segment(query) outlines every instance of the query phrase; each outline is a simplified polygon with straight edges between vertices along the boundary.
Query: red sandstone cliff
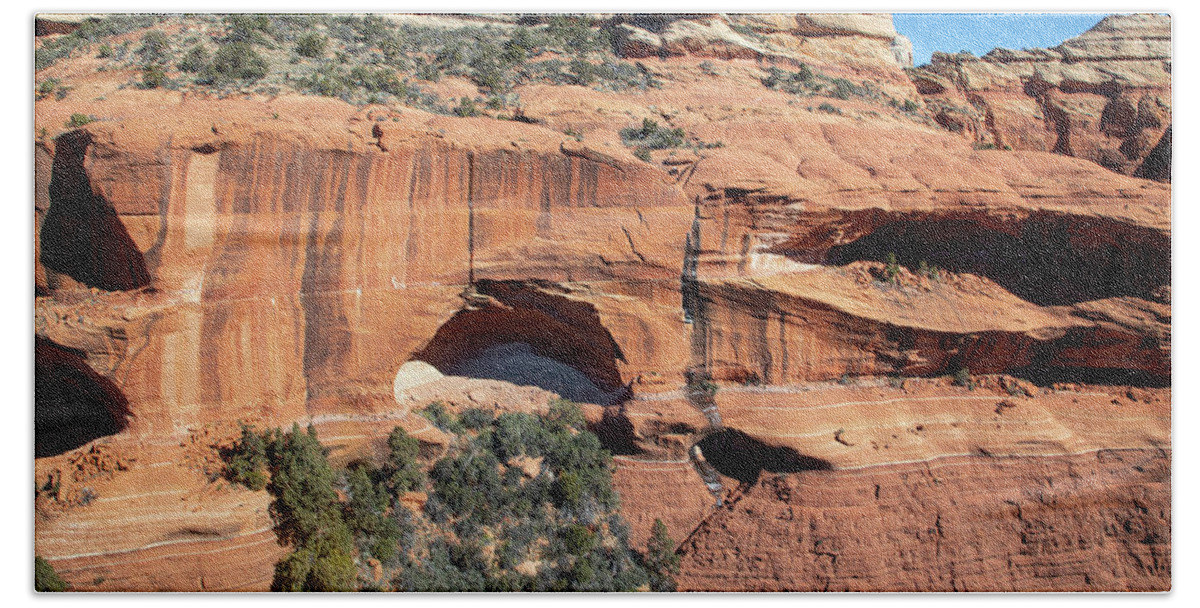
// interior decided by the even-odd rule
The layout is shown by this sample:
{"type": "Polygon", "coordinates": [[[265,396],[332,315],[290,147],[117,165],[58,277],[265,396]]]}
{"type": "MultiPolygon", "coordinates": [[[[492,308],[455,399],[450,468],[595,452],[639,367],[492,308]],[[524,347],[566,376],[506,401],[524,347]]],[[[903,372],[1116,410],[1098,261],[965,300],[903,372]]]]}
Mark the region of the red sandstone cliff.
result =
{"type": "Polygon", "coordinates": [[[910,75],[940,124],[982,143],[1022,150],[1043,150],[1088,159],[1114,171],[1170,182],[1170,154],[1165,150],[1153,151],[1161,140],[1170,141],[1171,109],[1171,19],[1163,14],[1111,15],[1086,32],[1051,49],[997,49],[978,59],[968,54],[936,53],[930,65],[910,70],[910,75]]]}
{"type": "MultiPolygon", "coordinates": [[[[212,483],[205,465],[179,464],[181,457],[210,458],[238,419],[271,426],[314,419],[345,457],[375,451],[392,424],[414,425],[392,396],[396,369],[414,357],[440,365],[493,345],[519,340],[580,370],[605,391],[631,384],[635,400],[593,423],[607,440],[625,446],[615,477],[638,543],[658,516],[684,544],[683,586],[710,589],[1163,589],[1170,585],[1169,392],[1170,373],[1170,186],[1102,169],[1105,148],[1169,135],[1169,73],[1149,70],[1161,55],[1163,24],[1151,18],[1111,19],[1055,52],[1079,58],[942,62],[907,75],[887,16],[699,16],[655,22],[627,21],[625,53],[651,62],[663,88],[623,93],[533,83],[521,89],[528,122],[447,116],[291,94],[218,98],[195,91],[138,91],[81,56],[43,71],[76,86],[67,97],[36,102],[35,262],[37,336],[58,352],[119,390],[119,398],[93,397],[88,416],[119,410],[121,432],[37,459],[38,479],[74,479],[61,497],[41,506],[36,546],[74,584],[104,589],[262,589],[282,548],[269,542],[266,495],[212,483]],[[976,373],[1042,373],[1045,393],[1013,433],[988,444],[994,409],[941,384],[910,404],[902,421],[889,418],[893,394],[859,394],[815,420],[808,401],[770,395],[807,390],[808,383],[854,376],[937,376],[966,367],[976,373]],[[724,384],[715,404],[740,439],[707,460],[753,458],[760,444],[828,462],[831,469],[749,484],[720,510],[686,455],[712,428],[680,394],[686,370],[702,366],[724,384]],[[764,59],[873,84],[897,99],[971,99],[993,109],[976,137],[1018,150],[976,150],[933,113],[924,121],[870,97],[838,100],[839,114],[812,111],[817,101],[762,87],[764,59]],[[646,117],[722,146],[636,159],[617,133],[646,117]],[[1034,112],[1077,98],[1114,117],[1104,128],[1069,118],[1070,148],[1056,149],[1042,123],[1001,109],[1001,101],[1034,112]],[[1123,399],[1124,416],[1072,414],[1079,378],[1107,385],[1144,384],[1154,399],[1123,399]],[[905,456],[840,457],[884,437],[852,437],[937,418],[905,456]],[[684,323],[680,273],[690,255],[697,269],[693,323],[684,323]],[[79,468],[96,445],[123,452],[122,467],[79,468]],[[1114,482],[1100,491],[1040,481],[1059,475],[1114,482]],[[761,514],[812,511],[804,532],[761,514]],[[966,472],[948,481],[908,482],[948,463],[966,472]],[[1139,462],[1133,472],[1097,456],[1111,447],[1139,462]],[[79,110],[102,118],[78,131],[60,127],[79,110]],[[1112,63],[1123,85],[1112,95],[1097,78],[1112,63]],[[890,252],[903,267],[891,282],[882,262],[890,252]],[[895,503],[858,501],[873,486],[895,503]],[[772,434],[805,435],[819,422],[820,443],[772,434]],[[922,261],[942,268],[937,280],[919,273],[922,261]],[[764,392],[741,392],[727,383],[765,384],[764,392]],[[926,532],[944,514],[949,536],[926,532]],[[962,456],[977,449],[1016,457],[962,456]],[[101,498],[80,505],[84,486],[101,498]],[[1031,505],[1039,487],[1053,496],[1031,505]],[[844,490],[813,493],[810,483],[844,490]],[[824,514],[845,507],[844,521],[824,514]]],[[[1119,171],[1149,176],[1142,146],[1119,171]]],[[[471,85],[450,78],[440,85],[453,92],[471,85]]]]}

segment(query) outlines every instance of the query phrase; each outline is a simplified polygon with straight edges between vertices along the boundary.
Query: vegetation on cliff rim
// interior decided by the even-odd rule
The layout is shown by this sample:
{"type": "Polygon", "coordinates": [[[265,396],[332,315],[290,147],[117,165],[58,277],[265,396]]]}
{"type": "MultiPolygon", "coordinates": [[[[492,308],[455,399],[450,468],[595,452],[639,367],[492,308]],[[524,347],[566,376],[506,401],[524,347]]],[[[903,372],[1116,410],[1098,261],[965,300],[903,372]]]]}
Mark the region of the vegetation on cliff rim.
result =
{"type": "Polygon", "coordinates": [[[630,550],[627,525],[618,513],[619,502],[611,481],[611,457],[587,427],[578,405],[557,399],[542,416],[469,409],[456,416],[440,403],[431,403],[422,414],[455,437],[425,475],[417,440],[397,426],[388,438],[388,456],[380,468],[361,460],[336,473],[329,465],[314,429],[275,430],[259,435],[244,426],[242,437],[223,453],[229,478],[255,488],[260,483],[250,468],[271,479],[264,487],[274,496],[270,510],[278,535],[293,551],[277,565],[273,590],[542,591],[629,591],[641,588],[672,589],[678,562],[664,528],[652,538],[646,556],[630,550]]]}
{"type": "Polygon", "coordinates": [[[441,114],[473,115],[445,102],[415,83],[440,81],[445,76],[466,78],[477,86],[480,96],[468,101],[501,110],[520,106],[509,98],[516,88],[531,83],[580,86],[615,91],[652,88],[661,85],[643,64],[623,61],[615,54],[614,23],[577,15],[531,16],[514,25],[488,24],[445,27],[418,24],[375,15],[238,14],[234,15],[118,16],[85,21],[74,34],[40,41],[34,68],[39,71],[66,57],[88,52],[105,61],[97,70],[134,69],[151,77],[129,82],[127,86],[185,88],[228,94],[237,91],[274,95],[286,90],[336,97],[352,103],[397,103],[441,114]],[[110,38],[153,25],[159,28],[146,32],[134,52],[129,41],[118,44],[110,38]]]}
{"type": "Polygon", "coordinates": [[[661,150],[687,147],[695,150],[724,147],[722,142],[706,143],[694,137],[689,137],[682,128],[671,128],[659,126],[657,122],[649,118],[645,118],[639,127],[629,127],[621,130],[620,134],[622,141],[626,146],[635,148],[634,156],[646,162],[651,161],[650,152],[654,150],[661,150]]]}

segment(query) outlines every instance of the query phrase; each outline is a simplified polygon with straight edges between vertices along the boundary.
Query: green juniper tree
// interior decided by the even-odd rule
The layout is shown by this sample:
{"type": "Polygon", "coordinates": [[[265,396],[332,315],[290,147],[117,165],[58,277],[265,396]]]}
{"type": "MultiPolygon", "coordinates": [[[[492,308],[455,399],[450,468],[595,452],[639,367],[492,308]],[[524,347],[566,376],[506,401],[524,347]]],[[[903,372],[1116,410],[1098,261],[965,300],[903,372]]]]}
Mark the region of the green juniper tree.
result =
{"type": "Polygon", "coordinates": [[[675,544],[669,535],[666,526],[661,520],[656,518],[647,545],[645,560],[647,572],[650,578],[650,587],[652,591],[667,592],[676,591],[676,582],[673,576],[679,573],[679,557],[675,551],[675,544]]]}

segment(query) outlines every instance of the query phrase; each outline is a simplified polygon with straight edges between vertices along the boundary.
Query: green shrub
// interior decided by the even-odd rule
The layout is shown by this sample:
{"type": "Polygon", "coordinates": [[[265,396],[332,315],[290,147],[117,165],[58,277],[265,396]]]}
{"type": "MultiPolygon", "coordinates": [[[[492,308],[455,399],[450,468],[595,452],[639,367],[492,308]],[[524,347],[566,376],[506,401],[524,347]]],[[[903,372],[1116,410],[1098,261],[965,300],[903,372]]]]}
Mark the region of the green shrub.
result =
{"type": "Polygon", "coordinates": [[[827,102],[823,102],[817,106],[817,110],[826,113],[831,114],[842,115],[843,113],[841,109],[827,102]]]}
{"type": "Polygon", "coordinates": [[[548,413],[543,417],[551,431],[557,431],[567,429],[572,429],[580,431],[586,429],[587,424],[579,405],[570,400],[559,398],[554,398],[549,403],[548,413]]]}
{"type": "Polygon", "coordinates": [[[141,45],[135,52],[147,63],[160,63],[164,62],[168,59],[169,47],[169,42],[166,34],[158,30],[151,30],[142,37],[141,45]]]}
{"type": "Polygon", "coordinates": [[[224,21],[228,29],[223,41],[231,44],[265,45],[270,43],[266,36],[272,32],[272,24],[269,16],[261,14],[233,14],[225,17],[224,21]]]}
{"type": "Polygon", "coordinates": [[[311,58],[317,58],[322,57],[325,53],[328,41],[328,37],[314,33],[310,33],[300,38],[296,43],[295,50],[300,56],[311,58]]]}
{"type": "Polygon", "coordinates": [[[479,116],[480,113],[473,100],[465,96],[460,99],[460,100],[458,105],[452,110],[454,114],[459,117],[472,117],[479,116]]]}
{"type": "Polygon", "coordinates": [[[387,516],[387,511],[391,501],[386,481],[381,479],[380,472],[364,465],[352,469],[347,476],[346,492],[348,499],[345,511],[346,524],[359,542],[359,546],[373,557],[383,561],[388,561],[395,555],[397,542],[401,539],[402,532],[396,520],[387,516]]]}
{"type": "Polygon", "coordinates": [[[568,552],[574,555],[581,556],[593,549],[595,542],[595,535],[585,526],[573,523],[564,527],[561,533],[564,543],[568,552]]]}
{"type": "Polygon", "coordinates": [[[307,432],[301,432],[298,424],[294,424],[292,430],[284,435],[277,428],[266,450],[271,472],[271,480],[267,487],[274,498],[269,509],[279,541],[294,547],[293,553],[277,564],[271,588],[277,591],[346,591],[354,588],[356,570],[352,558],[354,540],[344,519],[334,486],[335,478],[313,426],[309,426],[307,432]]]}
{"type": "Polygon", "coordinates": [[[234,80],[240,80],[255,82],[265,77],[268,73],[268,66],[266,60],[260,55],[247,43],[240,42],[222,46],[218,49],[212,62],[204,71],[202,80],[206,84],[222,85],[234,80]]]}
{"type": "Polygon", "coordinates": [[[278,534],[283,541],[294,546],[300,546],[339,532],[339,527],[344,528],[333,484],[335,477],[313,427],[309,426],[307,432],[301,432],[297,423],[290,433],[282,434],[277,431],[267,449],[271,478],[268,488],[274,498],[270,510],[278,534]]]}
{"type": "Polygon", "coordinates": [[[626,146],[636,146],[643,149],[654,150],[683,147],[684,143],[685,133],[682,128],[672,129],[661,127],[653,119],[645,118],[640,128],[632,127],[620,130],[620,136],[626,146]]]}
{"type": "MultiPolygon", "coordinates": [[[[165,18],[160,15],[140,14],[142,15],[115,15],[101,19],[88,19],[80,23],[77,30],[67,35],[43,40],[39,48],[35,49],[35,72],[52,65],[59,60],[70,56],[77,50],[86,48],[104,38],[123,34],[134,30],[152,26],[165,18]]],[[[120,54],[116,59],[124,59],[120,54]]]]}
{"type": "Polygon", "coordinates": [[[101,59],[110,58],[113,56],[113,49],[111,45],[107,43],[100,45],[96,57],[101,59]]]}
{"type": "Polygon", "coordinates": [[[465,430],[460,421],[448,410],[443,402],[439,401],[434,401],[427,405],[424,409],[420,411],[421,415],[430,421],[438,428],[444,431],[456,434],[463,434],[465,430]]]}
{"type": "Polygon", "coordinates": [[[60,86],[61,82],[58,78],[48,78],[38,83],[36,90],[36,99],[43,99],[53,93],[56,88],[60,86]]]}
{"type": "Polygon", "coordinates": [[[862,97],[866,95],[866,89],[863,87],[843,78],[835,78],[830,81],[833,86],[833,90],[829,94],[838,99],[845,100],[854,97],[862,97]]]}
{"type": "Polygon", "coordinates": [[[886,280],[894,284],[898,284],[901,271],[896,256],[893,252],[888,252],[887,261],[885,268],[885,272],[886,280]]]}
{"type": "Polygon", "coordinates": [[[162,67],[157,64],[148,64],[143,67],[142,80],[138,87],[145,89],[152,89],[161,87],[166,81],[166,76],[162,67]]]}
{"type": "Polygon", "coordinates": [[[182,71],[192,73],[198,73],[202,71],[209,65],[210,59],[210,54],[202,45],[195,45],[185,53],[184,57],[177,66],[182,71]]]}
{"type": "Polygon", "coordinates": [[[583,56],[590,52],[600,50],[603,44],[601,40],[592,29],[592,21],[589,17],[581,16],[553,15],[548,21],[546,33],[557,45],[568,53],[577,56],[583,56]]]}
{"type": "Polygon", "coordinates": [[[798,71],[794,72],[786,71],[774,66],[768,68],[766,76],[760,79],[767,88],[779,90],[793,94],[811,94],[817,92],[821,88],[816,75],[807,64],[801,63],[798,71]]]}
{"type": "Polygon", "coordinates": [[[953,381],[953,385],[965,387],[973,390],[974,384],[969,369],[964,367],[960,369],[954,374],[953,381]]]}
{"type": "Polygon", "coordinates": [[[95,119],[88,115],[80,113],[74,113],[65,124],[65,127],[70,129],[79,128],[95,121],[95,119]]]}
{"type": "Polygon", "coordinates": [[[345,547],[346,543],[319,542],[310,547],[303,547],[293,552],[276,564],[271,590],[287,592],[342,592],[355,590],[356,569],[350,552],[345,547]]]}
{"type": "Polygon", "coordinates": [[[327,64],[322,66],[318,71],[298,81],[298,86],[303,90],[320,95],[331,97],[342,97],[349,94],[351,86],[348,76],[333,65],[327,64]]]}
{"type": "Polygon", "coordinates": [[[51,565],[44,559],[40,556],[35,556],[35,591],[40,592],[59,592],[66,591],[68,587],[67,583],[59,577],[51,565]]]}
{"type": "Polygon", "coordinates": [[[493,411],[477,408],[470,408],[463,411],[460,416],[460,420],[466,429],[474,431],[480,431],[491,424],[495,417],[493,411]]]}

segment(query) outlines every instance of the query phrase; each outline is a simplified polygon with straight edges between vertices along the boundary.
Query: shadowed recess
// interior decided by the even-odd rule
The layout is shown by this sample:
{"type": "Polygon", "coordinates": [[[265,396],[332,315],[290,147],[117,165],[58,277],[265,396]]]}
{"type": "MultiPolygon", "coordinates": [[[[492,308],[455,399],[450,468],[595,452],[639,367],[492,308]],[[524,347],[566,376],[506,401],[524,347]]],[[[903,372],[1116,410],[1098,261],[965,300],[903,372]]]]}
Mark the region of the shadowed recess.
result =
{"type": "Polygon", "coordinates": [[[987,277],[1022,299],[1040,305],[1064,305],[1112,297],[1129,296],[1151,299],[1153,290],[1170,282],[1170,238],[1159,232],[1100,218],[1036,216],[1022,221],[1004,231],[988,227],[970,219],[905,220],[888,223],[851,243],[832,247],[827,254],[827,263],[841,265],[861,260],[886,262],[891,252],[900,264],[916,272],[922,261],[956,273],[970,273],[987,277]]]}
{"type": "Polygon", "coordinates": [[[1164,182],[1171,182],[1172,141],[1172,127],[1169,126],[1151,152],[1145,157],[1141,166],[1134,172],[1133,176],[1164,182]]]}
{"type": "Polygon", "coordinates": [[[625,414],[623,406],[619,407],[606,408],[600,421],[588,424],[588,430],[598,437],[603,447],[614,455],[635,455],[641,453],[635,442],[636,434],[633,424],[625,414]]]}
{"type": "Polygon", "coordinates": [[[412,357],[431,364],[444,374],[509,381],[515,384],[544,388],[571,400],[606,405],[628,398],[629,389],[622,383],[616,361],[624,361],[623,354],[591,305],[541,290],[549,285],[532,286],[520,281],[506,282],[480,281],[477,292],[489,297],[483,302],[460,311],[438,329],[431,341],[412,357]]]}
{"type": "Polygon", "coordinates": [[[1032,366],[1009,371],[1011,375],[1022,378],[1042,387],[1049,387],[1059,383],[1065,383],[1137,387],[1146,388],[1169,388],[1171,384],[1170,375],[1157,375],[1142,370],[1117,368],[1054,367],[1038,366],[1032,366]]]}
{"type": "Polygon", "coordinates": [[[771,446],[760,441],[741,431],[729,428],[725,428],[709,435],[697,443],[708,463],[723,475],[748,483],[754,483],[763,471],[774,473],[790,473],[814,470],[832,470],[832,464],[824,460],[804,455],[789,447],[771,446]]]}
{"type": "Polygon", "coordinates": [[[87,149],[93,140],[89,132],[76,130],[57,137],[49,191],[50,204],[41,231],[41,262],[48,268],[66,275],[88,286],[113,291],[136,289],[150,283],[150,277],[144,259],[112,206],[93,190],[84,165],[87,149]]]}
{"type": "Polygon", "coordinates": [[[90,368],[81,353],[37,336],[35,342],[35,458],[57,455],[82,446],[98,438],[118,433],[127,426],[127,418],[130,414],[127,399],[116,385],[90,368]]]}

